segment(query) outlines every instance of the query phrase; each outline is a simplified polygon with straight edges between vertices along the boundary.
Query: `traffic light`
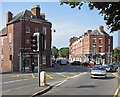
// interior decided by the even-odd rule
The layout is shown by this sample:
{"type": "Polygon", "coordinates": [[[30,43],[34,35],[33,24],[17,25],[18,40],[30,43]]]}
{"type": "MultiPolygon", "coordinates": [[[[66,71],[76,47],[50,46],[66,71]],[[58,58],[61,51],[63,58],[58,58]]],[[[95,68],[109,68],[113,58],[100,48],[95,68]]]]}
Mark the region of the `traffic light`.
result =
{"type": "Polygon", "coordinates": [[[97,58],[96,57],[96,55],[93,55],[93,59],[97,58]]]}
{"type": "Polygon", "coordinates": [[[40,34],[39,45],[39,50],[42,51],[44,50],[44,44],[45,46],[44,41],[44,35],[42,34],[40,34]]]}
{"type": "Polygon", "coordinates": [[[31,45],[32,43],[31,49],[35,52],[39,51],[39,33],[34,33],[32,37],[31,35],[31,45]]]}
{"type": "Polygon", "coordinates": [[[55,52],[55,60],[57,58],[57,54],[55,52]]]}

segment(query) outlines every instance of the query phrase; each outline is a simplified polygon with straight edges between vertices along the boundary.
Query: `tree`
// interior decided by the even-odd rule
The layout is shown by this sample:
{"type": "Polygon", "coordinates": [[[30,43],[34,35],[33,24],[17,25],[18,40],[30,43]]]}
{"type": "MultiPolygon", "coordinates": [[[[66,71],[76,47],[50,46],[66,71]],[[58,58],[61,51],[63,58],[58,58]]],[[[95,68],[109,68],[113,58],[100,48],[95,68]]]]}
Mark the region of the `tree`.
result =
{"type": "Polygon", "coordinates": [[[64,57],[68,58],[69,54],[69,48],[68,47],[64,48],[66,47],[62,48],[58,51],[58,53],[60,57],[64,57]]]}
{"type": "Polygon", "coordinates": [[[113,56],[116,62],[119,61],[120,61],[120,50],[119,50],[116,48],[115,47],[113,54],[113,56]]]}
{"type": "Polygon", "coordinates": [[[53,47],[51,50],[52,56],[56,55],[54,54],[57,53],[58,53],[58,49],[54,46],[53,47]]]}
{"type": "MultiPolygon", "coordinates": [[[[103,17],[104,15],[104,21],[105,19],[107,26],[108,24],[108,29],[110,29],[110,33],[116,31],[120,30],[120,2],[87,2],[89,9],[92,10],[95,8],[98,10],[99,10],[99,15],[100,13],[103,17]]],[[[61,2],[61,5],[66,4],[70,4],[68,5],[72,8],[78,7],[79,11],[81,8],[81,6],[85,3],[81,2],[64,2],[64,0],[59,1],[61,2]]]]}

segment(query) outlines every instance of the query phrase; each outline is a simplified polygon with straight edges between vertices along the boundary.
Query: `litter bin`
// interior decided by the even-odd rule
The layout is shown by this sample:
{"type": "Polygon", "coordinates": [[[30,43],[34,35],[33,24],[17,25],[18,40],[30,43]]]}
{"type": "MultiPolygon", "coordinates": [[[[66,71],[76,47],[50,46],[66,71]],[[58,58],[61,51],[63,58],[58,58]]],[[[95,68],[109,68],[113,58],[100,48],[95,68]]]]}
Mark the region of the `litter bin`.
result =
{"type": "Polygon", "coordinates": [[[41,71],[40,76],[40,86],[45,86],[46,84],[46,72],[45,71],[41,71]]]}

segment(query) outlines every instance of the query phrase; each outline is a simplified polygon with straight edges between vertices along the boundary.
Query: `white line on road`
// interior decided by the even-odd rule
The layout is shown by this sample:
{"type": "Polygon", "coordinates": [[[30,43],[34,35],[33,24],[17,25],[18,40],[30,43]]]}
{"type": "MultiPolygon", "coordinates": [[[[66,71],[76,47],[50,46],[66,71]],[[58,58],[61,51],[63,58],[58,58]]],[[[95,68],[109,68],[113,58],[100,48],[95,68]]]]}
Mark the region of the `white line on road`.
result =
{"type": "Polygon", "coordinates": [[[16,80],[12,81],[4,82],[1,84],[6,84],[16,82],[28,80],[30,79],[19,79],[21,80],[16,80]]]}
{"type": "Polygon", "coordinates": [[[65,80],[55,86],[54,88],[59,86],[68,80],[65,80]]]}

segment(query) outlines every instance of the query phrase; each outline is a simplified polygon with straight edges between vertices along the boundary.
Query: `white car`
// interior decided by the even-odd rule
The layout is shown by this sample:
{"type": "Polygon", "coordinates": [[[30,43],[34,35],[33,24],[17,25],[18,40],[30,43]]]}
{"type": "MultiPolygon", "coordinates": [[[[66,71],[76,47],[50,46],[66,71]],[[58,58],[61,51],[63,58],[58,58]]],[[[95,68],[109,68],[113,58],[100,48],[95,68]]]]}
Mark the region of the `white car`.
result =
{"type": "Polygon", "coordinates": [[[91,70],[91,78],[106,78],[107,77],[107,73],[105,68],[104,67],[100,65],[101,66],[97,65],[91,70]]]}
{"type": "Polygon", "coordinates": [[[61,59],[60,61],[60,65],[67,65],[67,60],[65,59],[61,59]]]}

